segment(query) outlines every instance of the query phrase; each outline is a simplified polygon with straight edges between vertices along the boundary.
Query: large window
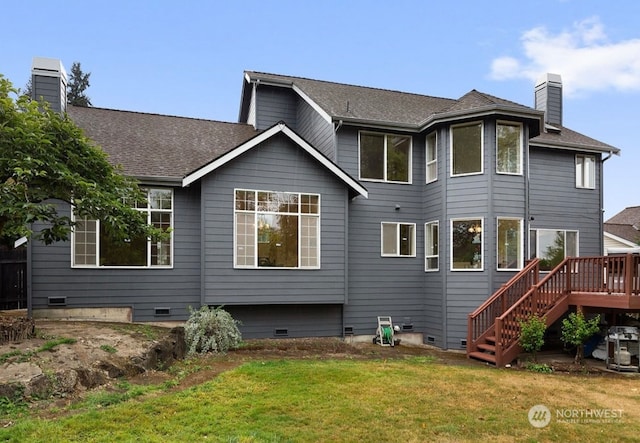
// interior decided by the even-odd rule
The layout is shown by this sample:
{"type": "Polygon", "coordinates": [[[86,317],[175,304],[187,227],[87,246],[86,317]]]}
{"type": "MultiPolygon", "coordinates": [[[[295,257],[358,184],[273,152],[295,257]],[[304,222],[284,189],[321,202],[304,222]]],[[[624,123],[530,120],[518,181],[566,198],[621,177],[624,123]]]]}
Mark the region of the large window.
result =
{"type": "Polygon", "coordinates": [[[460,125],[451,127],[451,176],[471,174],[482,173],[483,169],[482,154],[483,156],[483,143],[482,139],[483,127],[482,123],[478,122],[476,123],[460,125]]]}
{"type": "Polygon", "coordinates": [[[546,271],[552,270],[567,257],[573,257],[578,256],[578,232],[574,231],[543,229],[534,229],[530,231],[530,252],[531,258],[540,258],[540,269],[546,271]]]}
{"type": "Polygon", "coordinates": [[[415,256],[415,224],[391,223],[383,222],[381,226],[381,252],[382,256],[415,256]]]}
{"type": "Polygon", "coordinates": [[[426,136],[426,182],[429,183],[437,180],[437,144],[436,133],[435,131],[426,136]]]}
{"type": "Polygon", "coordinates": [[[515,123],[506,123],[502,122],[497,124],[497,132],[496,137],[497,141],[496,156],[496,170],[498,173],[511,174],[522,174],[522,128],[521,124],[515,123]]]}
{"type": "Polygon", "coordinates": [[[576,187],[581,188],[595,189],[595,156],[576,155],[576,187]]]}
{"type": "Polygon", "coordinates": [[[425,271],[437,271],[439,268],[439,221],[434,221],[425,223],[425,271]]]}
{"type": "Polygon", "coordinates": [[[359,141],[360,145],[360,179],[403,183],[407,183],[411,182],[411,138],[407,136],[361,132],[359,141]]]}
{"type": "MultiPolygon", "coordinates": [[[[85,219],[76,220],[72,238],[73,258],[73,265],[77,267],[159,267],[172,265],[172,234],[170,240],[160,241],[153,241],[143,237],[120,240],[111,237],[103,224],[98,220],[85,219]]],[[[147,217],[147,223],[166,231],[173,227],[173,190],[161,189],[147,189],[147,201],[142,203],[138,202],[134,205],[135,209],[145,213],[147,217]]]]}
{"type": "Polygon", "coordinates": [[[451,221],[451,246],[452,250],[451,257],[451,270],[483,270],[483,221],[480,217],[476,219],[455,219],[451,221]]]}
{"type": "Polygon", "coordinates": [[[320,264],[320,196],[315,194],[246,190],[235,190],[235,267],[249,268],[318,268],[320,264]]]}
{"type": "Polygon", "coordinates": [[[512,218],[497,218],[497,267],[501,270],[518,270],[523,268],[523,238],[522,233],[523,227],[523,223],[522,219],[512,218]]]}

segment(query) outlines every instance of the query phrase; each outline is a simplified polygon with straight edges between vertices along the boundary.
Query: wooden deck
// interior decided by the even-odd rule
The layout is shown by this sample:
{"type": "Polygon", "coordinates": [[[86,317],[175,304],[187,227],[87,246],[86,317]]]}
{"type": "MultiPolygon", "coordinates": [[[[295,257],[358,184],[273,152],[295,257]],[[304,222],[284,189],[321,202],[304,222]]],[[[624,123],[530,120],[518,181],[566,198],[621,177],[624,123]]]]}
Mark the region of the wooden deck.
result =
{"type": "Polygon", "coordinates": [[[640,311],[640,255],[634,254],[617,256],[583,257],[571,257],[566,259],[550,272],[542,274],[539,268],[539,260],[533,260],[519,273],[503,286],[468,317],[467,355],[501,366],[512,361],[521,351],[519,344],[520,322],[535,314],[545,318],[548,326],[552,324],[566,313],[570,306],[575,306],[580,310],[587,308],[613,309],[631,311],[640,311]]]}

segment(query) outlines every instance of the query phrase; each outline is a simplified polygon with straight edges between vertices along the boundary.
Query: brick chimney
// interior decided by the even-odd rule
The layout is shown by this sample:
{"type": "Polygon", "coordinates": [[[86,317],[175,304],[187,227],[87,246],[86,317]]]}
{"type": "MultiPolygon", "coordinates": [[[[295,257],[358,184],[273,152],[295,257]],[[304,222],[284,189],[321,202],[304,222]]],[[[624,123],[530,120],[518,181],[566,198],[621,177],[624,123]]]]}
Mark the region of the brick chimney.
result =
{"type": "Polygon", "coordinates": [[[52,110],[59,112],[66,112],[67,96],[67,74],[60,60],[40,57],[34,57],[32,64],[32,99],[37,100],[42,99],[50,104],[52,110]]]}
{"type": "Polygon", "coordinates": [[[545,111],[545,123],[549,125],[560,127],[562,126],[562,84],[561,75],[548,73],[536,82],[535,91],[535,109],[545,111]]]}

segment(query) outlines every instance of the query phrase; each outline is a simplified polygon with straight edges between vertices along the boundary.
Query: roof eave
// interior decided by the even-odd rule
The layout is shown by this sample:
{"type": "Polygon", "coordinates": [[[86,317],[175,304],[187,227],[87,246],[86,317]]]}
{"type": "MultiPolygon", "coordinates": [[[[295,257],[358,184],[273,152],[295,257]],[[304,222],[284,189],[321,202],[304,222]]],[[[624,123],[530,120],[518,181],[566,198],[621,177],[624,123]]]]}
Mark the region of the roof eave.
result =
{"type": "Polygon", "coordinates": [[[531,140],[529,145],[532,146],[553,149],[560,149],[576,151],[596,153],[609,153],[617,155],[620,155],[620,149],[610,146],[599,146],[582,144],[578,143],[545,141],[531,140]]]}

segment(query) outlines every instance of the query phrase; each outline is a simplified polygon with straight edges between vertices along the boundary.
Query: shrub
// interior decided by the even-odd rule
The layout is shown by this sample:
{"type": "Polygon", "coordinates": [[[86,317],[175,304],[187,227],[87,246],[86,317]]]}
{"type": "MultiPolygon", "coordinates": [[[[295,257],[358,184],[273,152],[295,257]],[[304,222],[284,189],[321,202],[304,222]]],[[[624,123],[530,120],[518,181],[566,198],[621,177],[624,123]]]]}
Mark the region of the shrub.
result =
{"type": "Polygon", "coordinates": [[[536,353],[541,349],[544,344],[544,335],[547,328],[545,318],[536,315],[532,315],[525,321],[520,321],[520,333],[519,342],[525,352],[530,352],[532,355],[533,361],[536,362],[536,353]]]}
{"type": "Polygon", "coordinates": [[[582,312],[570,313],[568,317],[562,320],[561,340],[567,344],[573,345],[577,347],[575,359],[575,363],[582,363],[584,354],[583,345],[588,339],[599,331],[600,316],[597,315],[589,321],[586,320],[582,312]]]}
{"type": "Polygon", "coordinates": [[[193,355],[197,353],[203,354],[209,352],[220,353],[224,353],[230,349],[234,349],[238,347],[241,342],[241,334],[238,328],[240,322],[236,320],[226,311],[220,307],[212,309],[205,305],[198,310],[194,310],[189,306],[190,316],[185,325],[185,339],[187,347],[187,355],[193,355]]]}

